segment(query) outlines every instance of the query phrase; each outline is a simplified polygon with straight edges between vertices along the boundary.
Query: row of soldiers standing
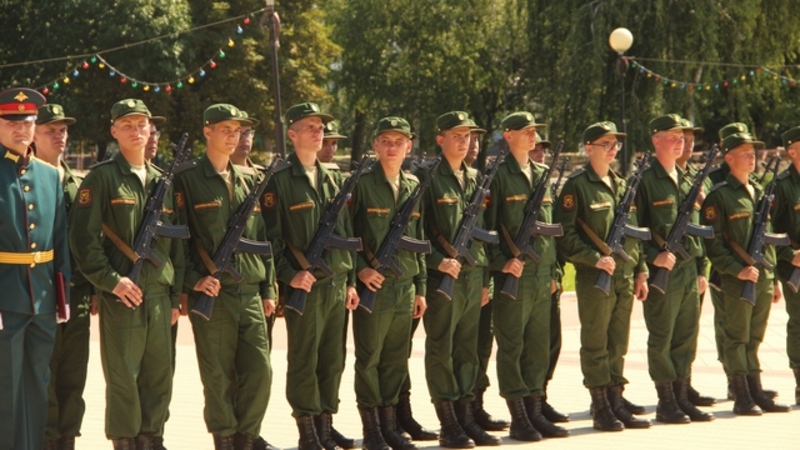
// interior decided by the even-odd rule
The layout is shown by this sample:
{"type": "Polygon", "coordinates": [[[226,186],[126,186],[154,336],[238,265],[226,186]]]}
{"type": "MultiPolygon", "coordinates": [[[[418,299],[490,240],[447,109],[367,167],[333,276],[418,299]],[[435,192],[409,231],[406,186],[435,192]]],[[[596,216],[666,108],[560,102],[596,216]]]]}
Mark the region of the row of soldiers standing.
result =
{"type": "MultiPolygon", "coordinates": [[[[714,401],[695,393],[689,382],[697,335],[700,294],[705,288],[705,253],[721,275],[715,302],[720,354],[736,400],[734,412],[785,411],[761,387],[757,356],[775,286],[771,270],[739,262],[729,243],[749,240],[749,220],[762,191],[746,177],[755,167],[755,148],[763,146],[736,123],[722,142],[729,175],[709,192],[701,216],[716,232],[704,253],[702,241],[688,235],[684,243],[691,257],[683,261],[653,241],[627,240],[628,261],[603,252],[602,246],[627,183],[610,169],[623,137],[609,121],[595,124],[585,130],[582,141],[590,162],[567,179],[558,201],[550,191],[541,199],[540,221],[561,223],[564,237],[538,235],[529,242],[539,261],[526,260],[514,243],[531,193],[545,181],[546,166],[531,161],[541,125],[527,112],[512,113],[502,121],[503,136],[509,148],[480,203],[475,225],[498,231],[499,246],[471,238],[467,257],[453,247],[483,177],[466,163],[481,131],[463,111],[443,114],[437,122],[441,164],[423,163],[412,176],[400,170],[415,138],[407,121],[395,116],[379,120],[372,141],[378,160],[356,183],[347,210],[337,218],[336,235],[361,238],[362,252],[333,248],[324,253],[324,271],[304,258],[330,203],[342,189],[342,177],[316,158],[332,119],[311,102],[294,106],[285,113],[295,152],[275,170],[242,236],[255,241],[271,241],[273,257],[237,252],[234,266],[242,280],[218,272],[211,260],[227,230],[228,221],[260,179],[256,169],[230,163],[243,130],[256,120],[229,104],[213,105],[204,112],[205,155],[181,167],[162,213],[162,222],[189,225],[189,241],[161,239],[154,248],[164,267],[145,264],[137,284],[126,276],[135,260],[130,253],[148,196],[163,174],[145,160],[144,148],[153,125],[160,121],[140,100],[127,99],[113,106],[111,130],[121,149],[113,159],[94,167],[78,189],[63,167],[62,182],[71,201],[70,236],[75,265],[95,288],[101,316],[101,350],[107,383],[107,435],[117,448],[161,448],[171,388],[174,348],[167,345],[180,310],[180,293],[188,293],[190,306],[202,295],[217,297],[210,319],[191,317],[206,402],[204,416],[217,448],[272,448],[258,436],[271,391],[268,320],[277,305],[276,283],[284,293],[307,292],[304,311],[286,309],[289,349],[286,393],[300,432],[301,450],[354,446],[331,426],[344,362],[343,332],[351,309],[356,350],[356,396],[364,428],[364,448],[413,450],[410,439],[438,438],[411,418],[407,362],[412,332],[421,316],[426,330],[426,382],[440,422],[439,444],[453,449],[502,443],[488,432],[508,426],[483,412],[482,401],[494,325],[499,386],[511,413],[511,438],[526,441],[569,435],[554,423],[569,420],[547,403],[546,390],[559,349],[558,301],[559,257],[574,263],[581,324],[581,361],[585,385],[590,389],[595,428],[609,431],[650,426],[633,415],[645,412],[622,397],[623,371],[633,297],[644,300],[650,372],[659,394],[656,419],[670,424],[714,419],[695,407],[714,401]],[[400,271],[384,270],[375,258],[399,209],[418,194],[422,197],[404,226],[407,238],[430,239],[431,255],[398,249],[393,258],[400,271]],[[670,283],[664,293],[648,290],[649,273],[660,266],[670,271],[670,283]],[[757,282],[757,304],[749,306],[737,298],[742,279],[757,282]],[[592,286],[600,270],[612,276],[612,290],[605,296],[592,286]],[[359,290],[377,292],[373,311],[358,308],[359,290]],[[515,299],[500,292],[509,276],[520,280],[515,299]],[[448,276],[454,284],[450,294],[440,288],[448,276]],[[431,180],[427,190],[419,193],[420,180],[431,180]]],[[[691,183],[684,148],[696,129],[678,116],[668,115],[651,122],[655,157],[643,176],[630,222],[665,238],[691,183]]],[[[795,240],[798,228],[786,216],[798,215],[791,192],[794,166],[780,175],[773,220],[795,240]]],[[[789,273],[797,252],[782,247],[780,261],[789,273]]],[[[793,129],[785,137],[790,158],[800,152],[791,146],[800,133],[793,129]]],[[[79,281],[72,281],[72,299],[89,297],[79,281]]],[[[49,438],[51,448],[69,448],[65,436],[49,438]]],[[[42,111],[67,120],[58,107],[48,104],[42,111]]],[[[12,442],[37,442],[37,437],[13,435],[12,442]]]]}

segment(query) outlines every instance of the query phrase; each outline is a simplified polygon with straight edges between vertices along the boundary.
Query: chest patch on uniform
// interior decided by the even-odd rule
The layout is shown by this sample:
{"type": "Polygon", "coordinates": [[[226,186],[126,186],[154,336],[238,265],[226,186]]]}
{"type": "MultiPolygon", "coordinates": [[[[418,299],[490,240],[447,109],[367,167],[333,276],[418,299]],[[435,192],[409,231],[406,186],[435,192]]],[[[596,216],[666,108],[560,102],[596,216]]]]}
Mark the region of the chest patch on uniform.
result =
{"type": "Polygon", "coordinates": [[[193,209],[196,210],[208,209],[213,208],[217,208],[221,207],[221,201],[217,200],[210,202],[200,203],[193,205],[193,209]]]}
{"type": "Polygon", "coordinates": [[[593,211],[597,211],[601,210],[610,209],[611,205],[611,204],[610,200],[605,202],[592,203],[589,208],[593,211]]]}
{"type": "Polygon", "coordinates": [[[437,204],[457,204],[458,202],[458,198],[456,197],[443,197],[438,199],[437,200],[437,204]]]}
{"type": "Polygon", "coordinates": [[[675,203],[675,199],[670,197],[670,198],[652,202],[652,206],[655,207],[671,205],[675,203]]]}
{"type": "Polygon", "coordinates": [[[745,211],[743,212],[739,212],[732,214],[728,216],[728,220],[734,220],[748,218],[752,215],[750,212],[745,211]]]}
{"type": "Polygon", "coordinates": [[[413,219],[417,219],[421,217],[421,213],[419,212],[412,212],[411,217],[413,219]]]}
{"type": "Polygon", "coordinates": [[[385,215],[389,213],[389,209],[388,208],[368,207],[366,211],[368,215],[369,214],[376,214],[385,215]]]}
{"type": "Polygon", "coordinates": [[[263,207],[269,210],[273,209],[276,205],[276,200],[275,193],[273,192],[268,192],[264,194],[262,198],[263,207]]]}
{"type": "Polygon", "coordinates": [[[185,207],[185,199],[183,191],[179,191],[175,193],[175,200],[176,206],[179,210],[183,210],[185,207]]]}
{"type": "Polygon", "coordinates": [[[709,206],[705,208],[704,212],[704,216],[706,220],[712,221],[716,219],[717,218],[717,214],[716,210],[714,206],[709,206]]]}
{"type": "Polygon", "coordinates": [[[517,195],[509,196],[505,197],[505,201],[513,202],[516,201],[525,201],[527,200],[527,196],[523,194],[521,194],[517,195]]]}
{"type": "Polygon", "coordinates": [[[166,207],[163,207],[162,209],[162,213],[164,214],[168,214],[168,215],[173,213],[174,212],[173,209],[170,209],[166,207]]]}
{"type": "Polygon", "coordinates": [[[120,197],[118,198],[114,198],[110,200],[111,205],[135,205],[136,203],[136,199],[134,198],[130,198],[120,197]]]}
{"type": "Polygon", "coordinates": [[[544,197],[542,201],[543,204],[552,204],[552,197],[544,197]]]}
{"type": "Polygon", "coordinates": [[[800,211],[800,204],[796,204],[793,208],[794,211],[800,211]]]}
{"type": "Polygon", "coordinates": [[[575,206],[575,198],[573,194],[567,194],[562,197],[562,207],[566,210],[573,210],[575,206]]]}
{"type": "Polygon", "coordinates": [[[77,199],[80,206],[89,206],[92,204],[93,196],[93,192],[91,188],[84,188],[79,190],[77,199]]]}
{"type": "Polygon", "coordinates": [[[290,206],[289,209],[291,211],[298,211],[302,210],[311,209],[314,207],[314,203],[312,201],[308,201],[306,202],[298,203],[290,206]]]}

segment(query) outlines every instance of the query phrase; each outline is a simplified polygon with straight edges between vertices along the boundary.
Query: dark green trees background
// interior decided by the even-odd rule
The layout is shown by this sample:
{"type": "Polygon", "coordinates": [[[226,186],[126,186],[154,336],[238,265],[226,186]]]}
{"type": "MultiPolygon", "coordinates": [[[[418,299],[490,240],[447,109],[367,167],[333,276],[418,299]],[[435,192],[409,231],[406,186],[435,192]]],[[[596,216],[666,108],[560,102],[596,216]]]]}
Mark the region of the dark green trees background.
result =
{"type": "MultiPolygon", "coordinates": [[[[505,113],[524,108],[549,125],[549,139],[565,139],[568,150],[576,148],[581,131],[590,123],[608,119],[620,123],[620,69],[624,72],[627,127],[634,149],[647,147],[646,122],[655,115],[675,111],[705,127],[705,141],[712,141],[721,125],[734,120],[746,122],[768,145],[778,145],[781,131],[800,123],[798,109],[800,69],[800,27],[796,26],[800,3],[795,0],[412,0],[399,3],[380,0],[283,0],[276,5],[282,19],[280,69],[283,108],[299,101],[316,100],[339,119],[344,133],[351,137],[344,145],[358,155],[370,147],[371,129],[379,117],[390,114],[408,117],[419,135],[418,149],[429,152],[435,148],[435,117],[453,108],[469,111],[484,128],[496,129],[505,113]],[[635,35],[628,68],[621,67],[606,41],[611,31],[623,25],[635,35]],[[637,63],[678,83],[666,82],[630,64],[637,63]],[[688,87],[681,82],[698,83],[711,89],[688,87]],[[785,79],[755,68],[764,66],[785,79]]],[[[108,62],[136,79],[157,82],[171,81],[205,64],[221,47],[226,54],[216,69],[170,93],[145,91],[93,67],[49,94],[50,101],[62,103],[80,121],[70,130],[73,144],[104,146],[109,141],[108,116],[111,104],[120,98],[142,97],[155,113],[167,116],[166,132],[174,139],[185,130],[200,141],[202,110],[211,103],[230,101],[261,120],[257,148],[263,153],[272,149],[274,103],[268,35],[260,26],[264,2],[252,0],[106,0],[9,0],[1,2],[0,87],[23,85],[39,87],[71,72],[83,59],[57,59],[67,56],[99,52],[108,62]],[[242,20],[213,24],[250,13],[246,27],[242,20]],[[166,36],[138,46],[125,45],[160,36],[166,36]]]]}

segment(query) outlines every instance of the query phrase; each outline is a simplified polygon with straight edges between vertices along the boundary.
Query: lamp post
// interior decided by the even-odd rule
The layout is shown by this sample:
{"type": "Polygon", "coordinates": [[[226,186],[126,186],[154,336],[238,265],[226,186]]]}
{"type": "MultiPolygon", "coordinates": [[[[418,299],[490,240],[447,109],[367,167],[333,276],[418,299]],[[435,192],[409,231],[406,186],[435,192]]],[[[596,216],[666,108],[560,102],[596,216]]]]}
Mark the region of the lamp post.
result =
{"type": "Polygon", "coordinates": [[[285,132],[285,128],[282,113],[280,94],[280,86],[278,52],[280,45],[279,39],[280,29],[280,19],[278,14],[275,9],[275,0],[266,0],[267,9],[266,14],[270,31],[272,70],[273,68],[272,84],[275,103],[275,149],[277,154],[284,158],[286,157],[285,132]]]}
{"type": "MultiPolygon", "coordinates": [[[[609,44],[612,50],[618,54],[617,65],[617,70],[620,80],[621,116],[621,122],[622,132],[626,133],[627,131],[625,116],[625,77],[627,69],[627,62],[623,55],[633,45],[633,35],[627,28],[621,27],[612,31],[609,37],[609,44]]],[[[627,146],[625,146],[623,140],[623,146],[621,154],[621,172],[623,176],[627,176],[628,171],[630,164],[630,155],[627,146]]]]}

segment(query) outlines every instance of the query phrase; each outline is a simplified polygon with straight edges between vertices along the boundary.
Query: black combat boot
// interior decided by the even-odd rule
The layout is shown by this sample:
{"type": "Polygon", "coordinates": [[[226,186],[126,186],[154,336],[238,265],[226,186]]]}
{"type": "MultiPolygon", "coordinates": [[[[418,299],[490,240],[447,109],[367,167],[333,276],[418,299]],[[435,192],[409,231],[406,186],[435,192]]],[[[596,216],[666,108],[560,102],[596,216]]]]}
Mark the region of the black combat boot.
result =
{"type": "Polygon", "coordinates": [[[154,436],[153,439],[153,450],[167,450],[164,446],[164,441],[163,436],[154,436]]]}
{"type": "Polygon", "coordinates": [[[541,433],[534,428],[527,415],[523,399],[511,400],[506,400],[511,417],[510,432],[510,438],[520,441],[525,441],[529,442],[540,441],[542,437],[541,433]]]}
{"type": "Polygon", "coordinates": [[[672,382],[656,382],[655,384],[659,400],[656,412],[656,420],[660,422],[674,424],[683,424],[690,423],[691,419],[685,414],[678,405],[674,394],[672,382]]]}
{"type": "Polygon", "coordinates": [[[409,434],[414,441],[424,441],[435,440],[440,436],[434,431],[428,430],[420,425],[413,417],[410,401],[410,391],[405,391],[400,393],[399,400],[397,407],[397,417],[400,428],[409,434]]]}
{"type": "Polygon", "coordinates": [[[46,439],[45,438],[44,445],[44,450],[59,450],[61,449],[60,440],[46,439]]]}
{"type": "Polygon", "coordinates": [[[621,385],[606,386],[606,396],[614,416],[623,424],[625,428],[634,429],[642,429],[651,427],[651,421],[644,419],[640,419],[634,416],[625,406],[622,400],[622,390],[621,385]]]}
{"type": "Polygon", "coordinates": [[[235,450],[254,450],[255,436],[250,435],[242,433],[236,433],[234,436],[234,446],[235,450]]]}
{"type": "Polygon", "coordinates": [[[467,398],[463,398],[455,402],[455,411],[457,419],[462,428],[468,437],[474,441],[476,446],[496,446],[502,444],[502,438],[488,434],[475,420],[473,416],[470,402],[467,398]]]}
{"type": "Polygon", "coordinates": [[[733,412],[738,415],[762,415],[762,411],[759,407],[753,400],[748,385],[748,381],[745,375],[733,375],[729,377],[730,387],[735,398],[733,412]]]}
{"type": "MultiPolygon", "coordinates": [[[[638,415],[642,415],[646,414],[646,410],[644,406],[639,406],[641,405],[634,404],[628,400],[623,396],[622,399],[624,405],[627,410],[633,414],[638,415]]],[[[624,393],[625,387],[624,385],[620,385],[621,387],[621,392],[624,393]]]]}
{"type": "Polygon", "coordinates": [[[136,450],[153,450],[153,433],[142,433],[136,437],[136,450]]]}
{"type": "Polygon", "coordinates": [[[789,412],[792,408],[787,405],[776,403],[773,398],[769,397],[764,391],[762,387],[760,373],[756,372],[748,375],[746,377],[750,394],[755,403],[760,407],[763,412],[789,412]]]}
{"type": "Polygon", "coordinates": [[[378,410],[380,422],[380,429],[385,441],[394,450],[416,450],[419,448],[408,441],[402,436],[397,428],[396,407],[395,405],[387,405],[389,406],[378,407],[378,410]]]}
{"type": "Polygon", "coordinates": [[[455,414],[454,403],[452,400],[443,400],[433,403],[441,425],[439,436],[439,444],[441,447],[454,448],[475,448],[475,442],[467,436],[459,423],[455,414]]]}
{"type": "Polygon", "coordinates": [[[544,437],[550,438],[557,437],[565,437],[569,436],[569,431],[562,427],[556,425],[547,420],[542,413],[542,398],[541,394],[533,394],[523,398],[523,401],[529,421],[536,430],[544,437]]]}
{"type": "Polygon", "coordinates": [[[224,436],[213,434],[214,445],[215,450],[235,450],[234,439],[235,441],[235,435],[224,436]]]}
{"type": "Polygon", "coordinates": [[[332,414],[329,412],[323,412],[319,415],[314,417],[314,422],[320,444],[327,450],[342,450],[334,441],[331,433],[332,425],[332,414]]]}
{"type": "Polygon", "coordinates": [[[706,407],[716,405],[716,399],[712,397],[708,396],[704,396],[699,393],[696,389],[694,389],[691,383],[691,375],[687,380],[687,395],[688,399],[693,405],[706,407]]]}
{"type": "Polygon", "coordinates": [[[281,450],[274,446],[267,441],[261,436],[256,436],[254,439],[253,450],[281,450]]]}
{"type": "Polygon", "coordinates": [[[473,390],[474,398],[471,403],[472,414],[475,420],[480,427],[487,431],[502,431],[508,428],[509,424],[506,420],[496,419],[486,411],[485,412],[483,398],[485,389],[473,390]]]}
{"type": "Polygon", "coordinates": [[[385,441],[381,431],[377,408],[373,407],[374,408],[359,408],[359,412],[362,422],[363,431],[362,450],[392,450],[390,446],[385,441]]]}
{"type": "Polygon", "coordinates": [[[544,394],[542,397],[542,415],[549,421],[553,423],[564,423],[569,422],[569,414],[563,414],[554,409],[547,401],[547,382],[544,385],[544,394]]]}
{"type": "Polygon", "coordinates": [[[113,450],[136,450],[136,438],[119,438],[112,440],[113,450]]]}
{"type": "Polygon", "coordinates": [[[793,368],[794,375],[796,380],[795,397],[796,405],[800,405],[800,368],[793,368]]]}
{"type": "Polygon", "coordinates": [[[317,433],[314,416],[309,415],[305,415],[296,418],[299,433],[298,450],[324,450],[324,448],[317,433]]]}
{"type": "Polygon", "coordinates": [[[331,429],[331,434],[335,443],[340,447],[347,450],[356,448],[356,443],[355,439],[346,437],[337,430],[332,426],[331,429]]]}
{"type": "MultiPolygon", "coordinates": [[[[590,394],[592,399],[592,407],[593,425],[594,429],[601,431],[622,431],[625,427],[621,421],[617,418],[612,410],[607,397],[606,386],[589,387],[590,394]]],[[[620,390],[620,398],[619,402],[622,408],[627,411],[622,403],[621,396],[621,388],[620,390]]]]}
{"type": "Polygon", "coordinates": [[[694,422],[702,422],[714,420],[714,415],[700,410],[689,400],[688,395],[689,384],[688,379],[678,379],[673,382],[673,390],[678,406],[685,414],[689,416],[690,420],[694,422]]]}
{"type": "MultiPolygon", "coordinates": [[[[61,450],[75,450],[75,436],[65,436],[60,439],[61,450]]],[[[163,449],[163,445],[161,448],[155,447],[155,440],[154,443],[154,450],[167,450],[163,449]]]]}

